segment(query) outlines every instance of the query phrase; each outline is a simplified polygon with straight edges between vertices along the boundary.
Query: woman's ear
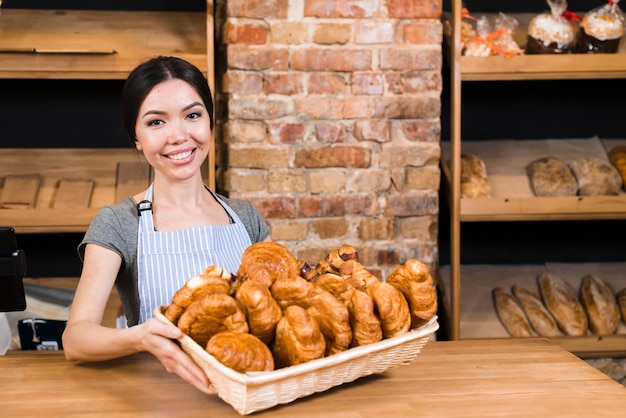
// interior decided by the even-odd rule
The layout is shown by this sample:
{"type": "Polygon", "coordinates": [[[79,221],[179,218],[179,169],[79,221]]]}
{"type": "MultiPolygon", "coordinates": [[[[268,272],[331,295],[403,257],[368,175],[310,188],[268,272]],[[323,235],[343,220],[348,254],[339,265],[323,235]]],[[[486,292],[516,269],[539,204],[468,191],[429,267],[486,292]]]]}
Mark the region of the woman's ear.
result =
{"type": "Polygon", "coordinates": [[[137,140],[135,140],[135,146],[138,151],[142,151],[141,145],[139,141],[137,140]]]}

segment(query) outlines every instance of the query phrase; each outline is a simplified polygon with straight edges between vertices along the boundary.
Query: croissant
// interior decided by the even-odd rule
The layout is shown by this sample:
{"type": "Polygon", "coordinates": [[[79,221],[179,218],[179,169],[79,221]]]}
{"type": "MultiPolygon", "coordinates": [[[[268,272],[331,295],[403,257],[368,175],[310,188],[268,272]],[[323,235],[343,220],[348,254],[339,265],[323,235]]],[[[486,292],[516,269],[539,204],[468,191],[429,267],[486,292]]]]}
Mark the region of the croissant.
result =
{"type": "Polygon", "coordinates": [[[382,340],[383,336],[380,320],[376,314],[374,304],[372,298],[364,292],[355,288],[348,306],[350,317],[350,322],[353,334],[351,346],[361,346],[377,342],[382,340]]]}
{"type": "Polygon", "coordinates": [[[277,324],[275,340],[272,350],[276,368],[280,368],[300,364],[323,357],[325,352],[326,346],[325,339],[319,328],[318,324],[304,308],[296,305],[291,305],[285,311],[283,317],[277,324]]]}
{"type": "Polygon", "coordinates": [[[306,309],[310,306],[309,293],[313,286],[311,282],[308,281],[300,276],[293,276],[293,277],[277,279],[270,288],[271,293],[274,298],[283,311],[290,305],[297,305],[306,309]]]}
{"type": "Polygon", "coordinates": [[[243,310],[237,301],[232,297],[226,294],[220,293],[212,293],[192,302],[179,318],[177,327],[194,340],[200,347],[205,347],[210,338],[215,334],[219,332],[226,331],[249,332],[249,328],[243,310]]]}
{"type": "Polygon", "coordinates": [[[270,371],[274,370],[274,360],[270,349],[260,340],[252,334],[237,332],[229,332],[228,331],[218,333],[212,336],[208,342],[205,350],[223,364],[240,373],[270,371]]]}
{"type": "Polygon", "coordinates": [[[272,296],[268,288],[253,280],[250,280],[242,283],[236,293],[236,300],[240,303],[243,308],[247,318],[249,328],[249,332],[257,337],[264,343],[269,345],[273,341],[276,325],[282,317],[282,310],[276,301],[272,296]]]}
{"type": "Polygon", "coordinates": [[[343,302],[347,306],[350,302],[355,288],[348,283],[345,279],[337,274],[329,273],[325,273],[315,278],[313,284],[322,288],[334,295],[338,299],[343,302]]]}
{"type": "Polygon", "coordinates": [[[335,354],[344,351],[349,348],[352,340],[352,331],[350,325],[348,308],[331,293],[317,286],[312,286],[309,292],[310,307],[306,310],[313,318],[317,322],[326,342],[326,346],[325,355],[335,354]]]}
{"type": "Polygon", "coordinates": [[[242,255],[241,263],[236,275],[239,282],[251,279],[259,282],[269,288],[273,284],[275,280],[282,278],[287,278],[299,275],[299,267],[297,259],[294,256],[285,246],[275,242],[259,242],[253,244],[246,249],[242,255]]]}
{"type": "Polygon", "coordinates": [[[411,315],[407,301],[401,292],[386,282],[382,282],[370,273],[365,267],[355,260],[349,260],[344,263],[341,268],[341,272],[348,282],[356,288],[364,291],[372,298],[380,319],[384,338],[390,338],[405,333],[411,328],[411,315]]]}
{"type": "Polygon", "coordinates": [[[405,297],[408,303],[411,315],[411,327],[416,328],[424,324],[435,316],[437,309],[437,297],[433,279],[427,264],[415,259],[409,259],[404,265],[398,266],[387,278],[385,281],[400,291],[405,297]]]}
{"type": "Polygon", "coordinates": [[[170,304],[164,312],[164,316],[174,324],[176,325],[181,315],[191,302],[211,293],[228,293],[230,290],[230,280],[232,276],[230,272],[215,265],[211,265],[201,274],[193,277],[186,282],[173,296],[170,304]]]}

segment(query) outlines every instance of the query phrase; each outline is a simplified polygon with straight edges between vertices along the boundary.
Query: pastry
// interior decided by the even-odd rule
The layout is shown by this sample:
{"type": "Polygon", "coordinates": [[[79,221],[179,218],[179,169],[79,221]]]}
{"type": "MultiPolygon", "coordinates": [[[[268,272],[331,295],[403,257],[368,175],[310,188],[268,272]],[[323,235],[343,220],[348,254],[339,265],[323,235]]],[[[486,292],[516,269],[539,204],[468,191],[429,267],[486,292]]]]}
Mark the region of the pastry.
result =
{"type": "Polygon", "coordinates": [[[200,346],[204,348],[211,337],[218,332],[227,331],[243,332],[248,333],[249,329],[243,310],[237,301],[231,296],[221,293],[212,293],[192,302],[182,314],[179,319],[177,326],[200,346]]]}
{"type": "Polygon", "coordinates": [[[283,311],[286,310],[288,306],[297,305],[306,308],[310,307],[309,293],[313,286],[313,284],[305,279],[298,275],[293,277],[288,278],[284,277],[276,280],[270,288],[270,292],[283,311]]]}
{"type": "Polygon", "coordinates": [[[620,174],[622,181],[623,187],[626,187],[626,146],[618,146],[611,149],[609,153],[609,158],[611,163],[617,170],[620,174]]]}
{"type": "Polygon", "coordinates": [[[622,321],[626,323],[626,288],[624,288],[617,293],[616,298],[619,307],[622,320],[622,321]]]}
{"type": "Polygon", "coordinates": [[[560,336],[563,335],[558,326],[555,319],[545,306],[542,300],[534,293],[524,288],[517,285],[513,285],[512,290],[513,295],[518,300],[524,311],[534,331],[541,336],[548,337],[560,336]]]}
{"type": "Polygon", "coordinates": [[[410,309],[411,319],[411,327],[416,328],[426,323],[435,316],[437,309],[437,298],[435,286],[429,267],[424,263],[415,259],[409,259],[403,265],[399,266],[387,277],[386,282],[393,286],[403,294],[407,301],[410,309]]]}
{"type": "Polygon", "coordinates": [[[582,336],[586,334],[588,326],[587,316],[573,289],[559,276],[549,273],[542,273],[537,279],[542,299],[547,309],[551,312],[559,327],[566,335],[575,336],[582,336]]]}
{"type": "Polygon", "coordinates": [[[527,43],[525,48],[526,54],[557,54],[570,52],[576,40],[576,29],[572,23],[562,16],[567,7],[562,4],[555,4],[556,2],[547,1],[551,8],[551,12],[538,14],[532,18],[528,26],[527,43]]]}
{"type": "Polygon", "coordinates": [[[578,195],[583,196],[594,196],[615,195],[619,194],[622,187],[622,179],[617,169],[606,160],[595,158],[584,158],[571,162],[570,167],[578,183],[578,195]]]}
{"type": "Polygon", "coordinates": [[[179,317],[189,305],[191,302],[211,293],[229,293],[230,287],[231,273],[217,266],[213,265],[208,267],[202,274],[193,277],[186,282],[174,295],[170,304],[164,312],[164,316],[174,324],[177,324],[179,317]]]}
{"type": "Polygon", "coordinates": [[[493,300],[497,315],[500,321],[509,334],[513,337],[530,337],[535,335],[531,325],[521,305],[517,299],[509,293],[505,291],[500,287],[496,287],[492,291],[493,300]]]}
{"type": "Polygon", "coordinates": [[[526,167],[530,182],[531,187],[535,195],[541,197],[572,196],[576,195],[578,186],[575,178],[568,166],[560,159],[553,157],[546,157],[535,160],[526,167]]]}
{"type": "Polygon", "coordinates": [[[380,281],[368,271],[365,267],[355,260],[349,260],[342,264],[341,271],[342,276],[354,287],[365,291],[372,299],[380,318],[384,338],[390,338],[405,333],[411,328],[411,314],[408,303],[400,291],[388,283],[380,281]]]}
{"type": "Polygon", "coordinates": [[[329,292],[346,305],[350,304],[352,294],[355,290],[344,278],[337,274],[330,273],[326,273],[317,277],[313,282],[314,285],[322,288],[329,292]]]}
{"type": "Polygon", "coordinates": [[[610,2],[606,5],[592,10],[584,15],[580,23],[579,37],[578,42],[578,52],[583,53],[616,53],[624,32],[624,27],[623,16],[616,2],[610,2]]]}
{"type": "Polygon", "coordinates": [[[215,334],[211,337],[206,346],[206,351],[226,366],[240,373],[274,371],[274,361],[273,356],[269,348],[260,340],[252,334],[237,332],[230,332],[226,331],[215,334]]]}
{"type": "Polygon", "coordinates": [[[261,284],[253,280],[249,280],[242,283],[235,295],[236,299],[242,307],[246,316],[249,328],[249,332],[260,339],[264,343],[270,345],[274,337],[276,324],[282,317],[282,310],[271,294],[269,289],[261,284]]]}
{"type": "Polygon", "coordinates": [[[253,244],[246,249],[242,255],[241,263],[236,275],[239,282],[251,279],[259,282],[269,288],[277,278],[287,278],[299,275],[299,265],[297,260],[291,252],[284,246],[275,242],[260,242],[253,244]]]}
{"type": "Polygon", "coordinates": [[[461,198],[491,197],[491,191],[488,183],[486,167],[483,161],[478,157],[474,155],[463,154],[461,157],[461,198]]]}
{"type": "Polygon", "coordinates": [[[276,368],[280,368],[304,363],[324,356],[326,343],[317,323],[305,309],[296,305],[292,305],[285,310],[283,318],[277,323],[275,341],[272,350],[276,368]]]}
{"type": "Polygon", "coordinates": [[[374,303],[371,297],[361,290],[355,289],[352,293],[348,308],[350,315],[350,323],[353,335],[351,346],[361,346],[377,342],[383,340],[383,335],[380,320],[376,313],[374,303]]]}
{"type": "Polygon", "coordinates": [[[332,294],[318,286],[313,286],[309,292],[310,307],[306,310],[318,324],[319,328],[325,339],[326,345],[325,354],[326,356],[342,352],[349,348],[352,340],[352,332],[350,324],[348,308],[332,294]]]}
{"type": "Polygon", "coordinates": [[[620,311],[615,294],[609,284],[600,278],[594,275],[585,275],[582,280],[580,291],[580,297],[587,314],[590,329],[593,334],[602,335],[607,335],[615,333],[620,320],[620,311]]]}

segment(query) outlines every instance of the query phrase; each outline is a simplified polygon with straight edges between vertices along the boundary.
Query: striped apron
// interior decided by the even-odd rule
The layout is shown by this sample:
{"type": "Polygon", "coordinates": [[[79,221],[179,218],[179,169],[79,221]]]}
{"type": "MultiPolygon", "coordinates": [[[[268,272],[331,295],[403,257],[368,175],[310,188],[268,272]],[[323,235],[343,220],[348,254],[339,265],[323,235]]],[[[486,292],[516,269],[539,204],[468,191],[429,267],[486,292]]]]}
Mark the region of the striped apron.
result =
{"type": "Polygon", "coordinates": [[[153,316],[153,311],[157,306],[169,304],[174,293],[179,289],[192,277],[201,273],[210,265],[217,265],[235,274],[239,267],[244,250],[251,245],[251,241],[243,223],[234,211],[213,193],[213,195],[229,214],[233,222],[227,225],[207,226],[186,229],[178,231],[159,232],[154,229],[151,204],[153,189],[152,184],[145,194],[145,200],[138,205],[140,217],[138,232],[138,285],[140,301],[140,312],[139,323],[142,323],[153,316]]]}

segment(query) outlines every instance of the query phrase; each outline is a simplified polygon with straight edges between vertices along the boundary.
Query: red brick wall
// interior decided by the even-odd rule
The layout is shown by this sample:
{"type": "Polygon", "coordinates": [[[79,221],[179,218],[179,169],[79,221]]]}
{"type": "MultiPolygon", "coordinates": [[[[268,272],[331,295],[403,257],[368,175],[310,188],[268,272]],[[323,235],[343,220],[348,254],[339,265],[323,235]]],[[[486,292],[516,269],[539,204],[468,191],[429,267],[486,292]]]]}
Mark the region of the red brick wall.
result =
{"type": "Polygon", "coordinates": [[[313,265],[329,251],[346,243],[356,247],[363,264],[384,278],[394,266],[414,257],[436,266],[440,143],[440,106],[442,53],[441,0],[278,0],[274,1],[220,0],[216,3],[218,98],[218,189],[231,196],[251,200],[270,223],[272,239],[289,247],[297,256],[313,265]]]}

